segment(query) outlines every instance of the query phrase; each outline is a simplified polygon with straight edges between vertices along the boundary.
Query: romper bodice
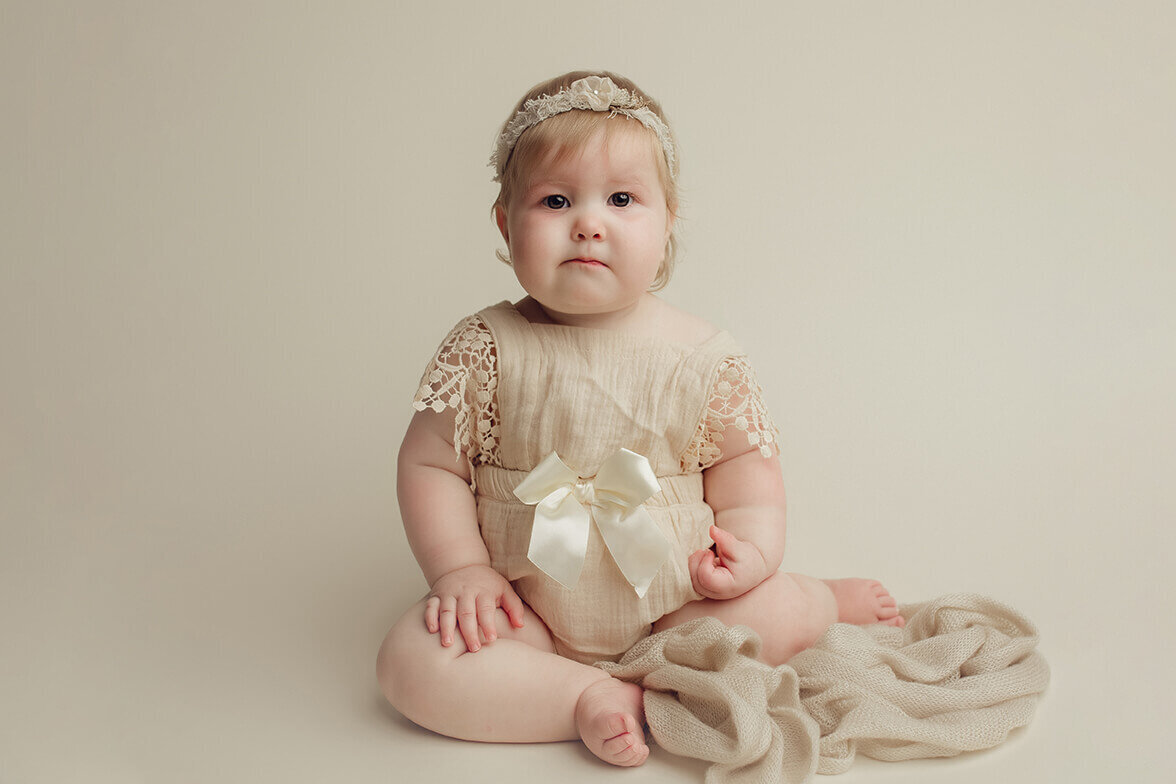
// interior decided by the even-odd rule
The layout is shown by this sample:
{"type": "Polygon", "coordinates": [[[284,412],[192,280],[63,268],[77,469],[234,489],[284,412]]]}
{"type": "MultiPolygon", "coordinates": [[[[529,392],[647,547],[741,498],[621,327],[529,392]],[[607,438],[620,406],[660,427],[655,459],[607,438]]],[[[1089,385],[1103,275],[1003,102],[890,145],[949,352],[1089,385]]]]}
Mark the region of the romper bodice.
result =
{"type": "Polygon", "coordinates": [[[724,358],[741,352],[729,334],[722,331],[696,346],[610,330],[531,323],[506,301],[479,313],[492,334],[498,361],[499,460],[502,468],[529,471],[554,450],[581,476],[592,476],[602,461],[621,447],[647,457],[658,477],[683,473],[682,458],[696,434],[710,399],[717,369],[724,358]]]}
{"type": "Polygon", "coordinates": [[[451,332],[426,371],[414,405],[419,410],[455,410],[454,445],[469,462],[480,530],[494,566],[548,625],[560,653],[584,662],[616,658],[648,632],[653,621],[699,597],[692,587],[687,563],[690,553],[709,546],[713,514],[704,499],[702,471],[719,458],[724,435],[736,431],[768,456],[776,434],[749,364],[730,334],[720,331],[697,346],[623,332],[529,322],[510,302],[501,302],[463,321],[451,332]],[[672,549],[643,596],[627,582],[596,529],[591,527],[582,571],[574,588],[565,588],[527,558],[535,507],[522,503],[512,492],[552,451],[581,478],[593,477],[604,460],[623,448],[649,459],[659,490],[643,504],[672,549]]]}

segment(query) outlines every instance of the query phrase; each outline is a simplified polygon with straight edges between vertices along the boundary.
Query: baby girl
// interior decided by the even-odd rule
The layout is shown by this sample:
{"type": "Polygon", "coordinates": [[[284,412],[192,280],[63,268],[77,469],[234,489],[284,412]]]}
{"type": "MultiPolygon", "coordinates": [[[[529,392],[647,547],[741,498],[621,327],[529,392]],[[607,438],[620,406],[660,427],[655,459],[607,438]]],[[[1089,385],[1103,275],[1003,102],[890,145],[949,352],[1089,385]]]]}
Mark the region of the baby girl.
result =
{"type": "Polygon", "coordinates": [[[506,260],[528,297],[488,307],[456,324],[426,370],[399,456],[398,495],[408,540],[431,591],[393,626],[379,651],[378,681],[390,702],[411,721],[451,737],[480,741],[529,742],[581,739],[599,758],[620,766],[640,765],[646,756],[642,687],[614,679],[592,663],[618,658],[643,637],[704,615],[753,628],[764,640],[762,659],[776,666],[810,645],[833,623],[904,625],[894,600],[876,580],[823,580],[780,571],[785,540],[785,499],[774,428],[749,361],[729,334],[655,296],[668,281],[674,261],[679,155],[660,105],[629,80],[609,73],[572,72],[538,85],[520,101],[502,129],[491,162],[501,189],[493,211],[507,249],[506,260]]]}

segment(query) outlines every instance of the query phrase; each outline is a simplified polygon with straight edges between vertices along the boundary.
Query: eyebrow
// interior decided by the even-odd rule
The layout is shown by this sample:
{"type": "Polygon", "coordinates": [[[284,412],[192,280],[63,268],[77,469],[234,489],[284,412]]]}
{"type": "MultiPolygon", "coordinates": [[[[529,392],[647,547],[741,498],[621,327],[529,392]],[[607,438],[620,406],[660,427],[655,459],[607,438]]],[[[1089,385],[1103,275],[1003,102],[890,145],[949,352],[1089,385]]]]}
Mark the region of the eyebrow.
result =
{"type": "Polygon", "coordinates": [[[571,182],[557,178],[542,178],[536,179],[528,183],[525,189],[528,192],[537,189],[551,187],[570,188],[571,182]]]}
{"type": "MultiPolygon", "coordinates": [[[[631,177],[620,177],[606,182],[609,191],[626,190],[637,191],[652,188],[652,185],[639,178],[631,177]]],[[[528,194],[536,191],[550,188],[563,189],[570,189],[574,186],[570,181],[558,178],[541,178],[528,183],[522,192],[528,194]]]]}

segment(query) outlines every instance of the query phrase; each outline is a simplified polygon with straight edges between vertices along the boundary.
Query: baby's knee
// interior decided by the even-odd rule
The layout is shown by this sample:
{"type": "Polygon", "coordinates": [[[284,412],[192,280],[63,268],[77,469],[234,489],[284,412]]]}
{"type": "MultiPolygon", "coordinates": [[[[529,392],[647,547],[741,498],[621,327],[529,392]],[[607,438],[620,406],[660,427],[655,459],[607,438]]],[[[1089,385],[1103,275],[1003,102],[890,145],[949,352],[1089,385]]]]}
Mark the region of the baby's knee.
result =
{"type": "Polygon", "coordinates": [[[378,652],[376,662],[376,676],[382,692],[391,705],[408,718],[415,720],[418,705],[423,704],[425,686],[432,678],[427,671],[431,664],[430,659],[445,655],[449,652],[441,647],[435,635],[429,635],[424,626],[422,607],[419,615],[411,610],[394,625],[383,640],[378,652]],[[435,652],[428,645],[431,636],[435,652]]]}
{"type": "Polygon", "coordinates": [[[388,701],[396,708],[401,693],[400,681],[397,676],[403,669],[403,647],[400,643],[397,623],[387,634],[381,644],[376,659],[376,676],[382,692],[388,701]]]}

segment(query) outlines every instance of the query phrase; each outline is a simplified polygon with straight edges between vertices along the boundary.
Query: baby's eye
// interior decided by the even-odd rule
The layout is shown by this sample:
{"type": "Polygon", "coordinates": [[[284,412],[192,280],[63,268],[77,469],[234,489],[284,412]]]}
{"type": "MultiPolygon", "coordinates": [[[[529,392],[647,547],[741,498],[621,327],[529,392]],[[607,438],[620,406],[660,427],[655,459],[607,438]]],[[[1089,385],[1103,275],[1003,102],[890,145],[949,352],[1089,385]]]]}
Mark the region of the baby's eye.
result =
{"type": "Polygon", "coordinates": [[[632,200],[632,194],[624,192],[613,193],[609,200],[612,205],[618,207],[626,207],[630,205],[632,200]]]}
{"type": "Polygon", "coordinates": [[[548,208],[557,210],[567,206],[569,201],[563,196],[558,194],[554,194],[546,197],[542,200],[542,204],[548,208]]]}

